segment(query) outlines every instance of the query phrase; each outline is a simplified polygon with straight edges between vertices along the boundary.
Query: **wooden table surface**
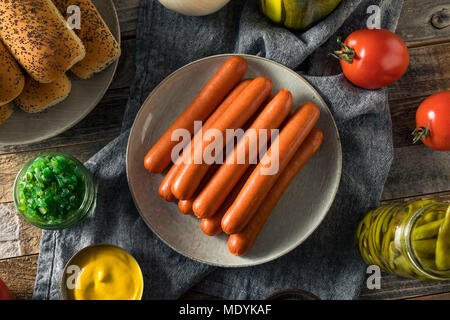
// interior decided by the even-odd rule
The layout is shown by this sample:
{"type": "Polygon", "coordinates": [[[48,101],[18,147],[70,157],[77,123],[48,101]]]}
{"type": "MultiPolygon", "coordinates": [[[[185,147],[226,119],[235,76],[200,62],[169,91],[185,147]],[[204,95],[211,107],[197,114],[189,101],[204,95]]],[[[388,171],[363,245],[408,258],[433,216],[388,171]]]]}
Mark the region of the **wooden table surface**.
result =
{"type": "MultiPolygon", "coordinates": [[[[433,93],[444,90],[450,90],[450,0],[404,0],[404,5],[398,26],[397,32],[407,43],[411,56],[409,69],[402,79],[389,87],[389,100],[392,118],[395,158],[382,195],[382,204],[429,198],[450,201],[450,152],[439,152],[429,149],[420,143],[416,145],[412,144],[410,134],[415,126],[415,111],[420,102],[433,93]]],[[[10,208],[14,219],[18,219],[15,243],[17,249],[0,257],[0,276],[18,299],[31,299],[36,273],[41,231],[24,221],[15,211],[11,192],[14,179],[19,169],[27,160],[43,151],[58,150],[73,154],[84,162],[120,133],[121,122],[134,72],[135,27],[136,25],[138,0],[115,0],[121,25],[122,45],[122,55],[115,79],[102,101],[83,121],[65,133],[45,141],[29,145],[17,146],[0,146],[0,202],[10,208]]],[[[438,282],[425,282],[382,273],[381,289],[368,290],[363,283],[360,299],[450,299],[450,281],[438,282]]],[[[184,297],[191,298],[208,298],[189,291],[184,297]]],[[[0,233],[0,242],[11,240],[2,238],[0,233]]]]}

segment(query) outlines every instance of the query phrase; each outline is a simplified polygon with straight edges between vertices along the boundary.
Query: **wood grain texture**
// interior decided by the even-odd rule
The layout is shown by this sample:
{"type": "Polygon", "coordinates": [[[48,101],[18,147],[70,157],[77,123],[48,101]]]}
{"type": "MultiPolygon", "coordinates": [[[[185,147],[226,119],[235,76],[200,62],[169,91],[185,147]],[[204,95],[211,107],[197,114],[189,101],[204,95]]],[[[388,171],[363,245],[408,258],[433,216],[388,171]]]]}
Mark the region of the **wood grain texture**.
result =
{"type": "Polygon", "coordinates": [[[31,255],[8,259],[0,260],[0,277],[9,288],[15,299],[31,299],[32,297],[37,268],[38,254],[31,255]]]}
{"type": "MultiPolygon", "coordinates": [[[[39,251],[40,242],[42,231],[38,228],[34,226],[29,223],[16,211],[14,203],[10,202],[11,203],[4,203],[2,204],[14,215],[18,217],[17,221],[18,227],[17,242],[18,240],[20,254],[17,255],[19,256],[34,254],[38,253],[39,251]]],[[[0,259],[12,257],[10,255],[6,256],[0,252],[0,259]]]]}
{"type": "Polygon", "coordinates": [[[409,300],[450,300],[450,291],[449,293],[437,294],[422,296],[420,297],[416,297],[408,299],[409,300]]]}
{"type": "Polygon", "coordinates": [[[450,90],[450,42],[445,44],[433,45],[410,49],[410,64],[408,70],[401,79],[389,87],[389,101],[392,119],[394,146],[397,147],[412,145],[411,133],[415,127],[415,114],[418,107],[423,100],[432,94],[441,91],[450,90]]]}
{"type": "Polygon", "coordinates": [[[385,299],[405,299],[414,297],[430,295],[433,294],[446,293],[450,292],[450,281],[435,282],[429,281],[421,281],[416,279],[412,279],[384,272],[381,272],[381,289],[376,289],[368,290],[366,284],[365,280],[362,286],[359,299],[364,300],[385,299]]]}
{"type": "Polygon", "coordinates": [[[450,190],[450,152],[435,151],[422,144],[419,145],[394,149],[394,159],[384,189],[382,196],[382,200],[410,197],[420,195],[446,191],[450,190]]]}
{"type": "Polygon", "coordinates": [[[450,40],[450,21],[448,20],[450,15],[450,0],[442,0],[438,1],[434,0],[405,0],[397,29],[397,33],[407,42],[409,46],[416,46],[446,41],[450,40]]]}
{"type": "MultiPolygon", "coordinates": [[[[450,8],[450,0],[444,0],[439,1],[433,0],[404,0],[402,11],[398,24],[396,32],[407,42],[408,46],[415,46],[432,43],[450,41],[450,28],[447,23],[447,18],[450,8]]],[[[135,37],[136,27],[138,15],[138,8],[139,0],[113,0],[117,10],[121,28],[122,38],[128,38],[135,37]]]]}
{"type": "Polygon", "coordinates": [[[118,16],[121,29],[121,33],[122,39],[124,38],[135,37],[137,20],[138,16],[138,10],[139,0],[113,0],[117,11],[118,16]]]}
{"type": "Polygon", "coordinates": [[[14,180],[18,172],[25,162],[38,155],[39,153],[47,151],[59,151],[75,155],[76,158],[83,162],[87,160],[104,146],[105,142],[101,141],[100,142],[88,143],[77,145],[71,145],[63,147],[55,148],[41,149],[33,151],[0,155],[0,181],[3,181],[0,185],[0,203],[9,202],[13,202],[12,193],[14,180]]]}
{"type": "Polygon", "coordinates": [[[114,79],[111,84],[110,89],[119,89],[128,88],[131,84],[134,79],[135,71],[135,46],[136,42],[135,39],[130,39],[122,41],[121,46],[121,55],[114,79]]]}
{"type": "Polygon", "coordinates": [[[391,103],[393,102],[420,97],[424,97],[436,92],[450,89],[450,42],[441,44],[409,49],[410,57],[410,62],[407,71],[400,80],[389,86],[389,99],[391,103]]]}
{"type": "MultiPolygon", "coordinates": [[[[396,32],[404,38],[410,48],[411,62],[408,71],[403,78],[389,88],[389,101],[392,115],[394,144],[396,148],[396,156],[386,185],[382,204],[431,198],[444,201],[450,201],[450,186],[447,179],[447,186],[444,179],[448,173],[448,162],[448,157],[444,155],[436,155],[421,145],[411,146],[410,133],[415,125],[415,110],[422,100],[436,91],[450,90],[450,27],[436,28],[431,23],[432,16],[437,13],[445,17],[445,10],[450,4],[450,0],[405,0],[402,13],[396,32]],[[415,169],[415,161],[419,161],[420,170],[404,175],[405,167],[409,170],[415,169]],[[423,160],[416,160],[417,154],[425,156],[423,160]]],[[[70,148],[76,153],[84,147],[86,157],[119,134],[122,116],[128,96],[128,88],[134,77],[135,30],[137,19],[138,0],[113,0],[116,5],[121,26],[122,44],[122,55],[116,76],[107,94],[93,112],[75,127],[63,134],[47,141],[26,146],[5,148],[0,147],[0,182],[5,176],[11,185],[11,179],[22,162],[14,165],[10,161],[22,161],[41,149],[70,148]],[[19,158],[1,158],[8,154],[19,158]],[[22,158],[18,157],[23,152],[22,158]]],[[[40,230],[24,222],[20,231],[23,242],[21,249],[26,256],[0,260],[0,276],[12,290],[17,299],[31,298],[37,266],[37,253],[40,236],[40,230]]],[[[420,297],[420,299],[444,299],[449,297],[450,283],[430,283],[383,273],[381,289],[375,291],[362,288],[361,299],[394,299],[420,297]]],[[[213,298],[190,290],[181,298],[190,299],[204,299],[213,298]]],[[[0,187],[0,202],[7,201],[8,190],[0,187]]],[[[6,206],[11,206],[12,202],[6,202],[6,206]]]]}
{"type": "Polygon", "coordinates": [[[448,202],[450,202],[450,191],[446,191],[444,192],[437,193],[423,194],[419,195],[410,197],[401,198],[386,200],[381,201],[379,205],[387,205],[397,203],[407,203],[412,201],[425,200],[433,199],[437,201],[448,202]]]}
{"type": "Polygon", "coordinates": [[[129,88],[123,88],[125,89],[109,90],[101,102],[85,119],[69,130],[53,138],[33,144],[13,146],[0,146],[0,154],[4,154],[30,151],[81,144],[103,141],[105,144],[119,135],[123,116],[128,98],[128,94],[129,88]]]}

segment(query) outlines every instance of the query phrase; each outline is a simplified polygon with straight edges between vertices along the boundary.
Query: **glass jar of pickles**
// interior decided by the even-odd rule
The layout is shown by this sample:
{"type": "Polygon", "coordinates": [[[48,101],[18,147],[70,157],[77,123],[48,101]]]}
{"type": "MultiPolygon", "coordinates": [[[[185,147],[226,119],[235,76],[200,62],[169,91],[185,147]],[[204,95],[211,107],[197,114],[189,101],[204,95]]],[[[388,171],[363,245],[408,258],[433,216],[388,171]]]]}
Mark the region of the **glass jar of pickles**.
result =
{"type": "Polygon", "coordinates": [[[356,243],[365,262],[370,265],[378,265],[382,270],[423,280],[450,280],[450,204],[431,200],[422,200],[404,204],[396,204],[384,206],[369,212],[359,224],[356,233],[356,243]]]}

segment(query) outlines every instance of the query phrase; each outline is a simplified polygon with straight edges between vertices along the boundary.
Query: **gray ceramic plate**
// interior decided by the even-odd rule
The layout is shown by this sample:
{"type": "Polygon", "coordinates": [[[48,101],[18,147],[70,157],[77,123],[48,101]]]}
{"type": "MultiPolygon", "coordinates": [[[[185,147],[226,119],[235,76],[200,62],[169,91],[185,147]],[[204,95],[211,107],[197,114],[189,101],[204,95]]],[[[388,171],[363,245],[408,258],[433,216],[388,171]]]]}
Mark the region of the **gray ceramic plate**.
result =
{"type": "Polygon", "coordinates": [[[290,90],[293,95],[295,108],[304,101],[312,101],[320,107],[321,115],[316,127],[324,131],[324,142],[318,151],[293,181],[272,213],[252,249],[246,256],[238,257],[231,255],[227,248],[227,236],[223,234],[213,237],[203,234],[199,225],[200,220],[191,215],[183,215],[178,210],[177,204],[163,201],[158,194],[158,188],[163,178],[163,174],[150,174],[144,168],[143,159],[151,147],[191,101],[199,91],[230,55],[219,55],[202,59],[189,64],[171,74],[154,89],[141,108],[132,127],[128,143],[126,164],[129,187],[139,212],[152,231],[164,242],[178,252],[188,257],[208,264],[227,267],[239,267],[256,265],[270,261],[283,255],[300,245],[317,227],[326,215],[332,203],[340,181],[342,156],[338,132],[332,116],[324,101],[308,82],[294,72],[283,66],[270,60],[254,56],[244,55],[249,65],[246,77],[268,76],[274,83],[274,93],[283,88],[290,90]]]}
{"type": "MultiPolygon", "coordinates": [[[[4,124],[0,125],[0,145],[17,145],[38,142],[55,136],[71,128],[80,121],[97,105],[104,95],[110,84],[114,76],[119,61],[116,61],[106,69],[87,80],[79,79],[70,72],[68,74],[72,82],[72,89],[70,95],[62,102],[40,113],[34,114],[29,114],[16,107],[13,114],[4,124]]],[[[111,0],[92,0],[118,42],[120,42],[120,28],[115,7],[111,0]]]]}

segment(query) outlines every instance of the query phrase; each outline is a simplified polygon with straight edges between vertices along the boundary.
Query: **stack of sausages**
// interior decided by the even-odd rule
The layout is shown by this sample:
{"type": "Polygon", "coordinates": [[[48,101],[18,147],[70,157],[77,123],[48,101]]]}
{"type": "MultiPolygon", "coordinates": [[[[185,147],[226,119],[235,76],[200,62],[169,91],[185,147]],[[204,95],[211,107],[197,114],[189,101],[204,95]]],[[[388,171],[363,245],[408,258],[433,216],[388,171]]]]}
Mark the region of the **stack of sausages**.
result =
{"type": "Polygon", "coordinates": [[[244,255],[250,250],[272,211],[293,179],[321,145],[323,138],[323,132],[314,127],[320,115],[319,107],[310,102],[303,103],[291,113],[293,103],[291,93],[285,89],[280,90],[275,96],[271,96],[273,85],[271,80],[266,77],[242,80],[247,70],[247,62],[243,57],[233,56],[225,62],[192,102],[149,151],[144,160],[145,169],[153,173],[161,173],[167,169],[172,161],[172,151],[179,142],[171,139],[173,132],[178,129],[189,130],[192,139],[183,149],[176,160],[167,172],[159,188],[160,197],[167,201],[178,201],[179,210],[185,214],[192,214],[201,219],[200,226],[204,233],[211,236],[224,232],[229,235],[228,248],[231,253],[238,256],[244,255]],[[244,127],[244,133],[235,144],[234,137],[228,138],[227,129],[237,130],[244,127]],[[215,163],[197,158],[212,148],[215,152],[215,163]],[[209,129],[222,134],[225,138],[218,142],[208,134],[209,129]],[[194,121],[203,121],[202,129],[194,133],[194,121]],[[276,137],[269,137],[275,128],[280,132],[276,137]],[[233,151],[225,153],[231,143],[233,151]]]}

